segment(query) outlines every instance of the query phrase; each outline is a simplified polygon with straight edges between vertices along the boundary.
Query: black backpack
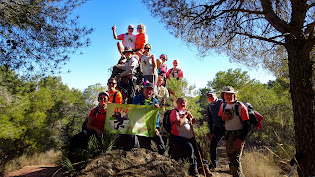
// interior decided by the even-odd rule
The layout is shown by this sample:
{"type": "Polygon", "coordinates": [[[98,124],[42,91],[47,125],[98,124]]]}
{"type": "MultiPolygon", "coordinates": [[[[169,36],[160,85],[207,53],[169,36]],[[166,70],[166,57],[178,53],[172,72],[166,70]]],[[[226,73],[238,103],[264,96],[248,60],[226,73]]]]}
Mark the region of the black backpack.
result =
{"type": "MultiPolygon", "coordinates": [[[[82,126],[82,132],[84,132],[86,134],[90,133],[91,129],[90,131],[87,127],[88,121],[89,116],[88,118],[87,116],[82,126]]],[[[99,106],[96,106],[93,114],[93,117],[96,121],[96,116],[98,112],[99,108],[99,106]]]]}
{"type": "Polygon", "coordinates": [[[171,127],[173,126],[174,122],[171,124],[170,119],[170,115],[173,110],[177,110],[175,111],[179,112],[176,108],[175,109],[171,109],[166,111],[164,115],[163,122],[163,126],[166,131],[171,134],[171,127]]]}
{"type": "MultiPolygon", "coordinates": [[[[251,127],[256,126],[258,122],[257,116],[256,118],[254,111],[253,113],[253,108],[250,106],[246,107],[248,108],[249,119],[251,127]]],[[[237,101],[235,104],[235,113],[240,119],[243,124],[243,121],[240,115],[239,110],[240,109],[238,109],[241,102],[237,101]]],[[[226,104],[227,103],[224,103],[223,108],[223,113],[226,105],[226,104]]],[[[245,102],[242,104],[246,105],[245,102]]]]}

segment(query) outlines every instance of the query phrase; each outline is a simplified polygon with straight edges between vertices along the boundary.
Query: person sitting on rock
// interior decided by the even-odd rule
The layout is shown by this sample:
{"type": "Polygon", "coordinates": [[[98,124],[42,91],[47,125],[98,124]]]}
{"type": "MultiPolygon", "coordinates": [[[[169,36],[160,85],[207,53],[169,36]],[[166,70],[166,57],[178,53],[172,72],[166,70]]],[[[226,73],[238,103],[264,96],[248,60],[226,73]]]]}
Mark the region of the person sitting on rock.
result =
{"type": "Polygon", "coordinates": [[[145,25],[141,24],[140,23],[137,27],[138,34],[136,35],[135,48],[135,54],[139,56],[139,58],[141,57],[144,51],[144,47],[147,42],[148,42],[148,37],[146,33],[145,35],[145,25]]]}
{"type": "Polygon", "coordinates": [[[120,52],[121,56],[121,58],[125,58],[124,54],[123,54],[125,46],[126,47],[131,47],[134,51],[135,47],[136,35],[133,35],[134,27],[132,24],[130,24],[127,29],[128,32],[123,34],[120,34],[118,37],[116,34],[116,26],[115,24],[112,28],[113,34],[114,39],[119,40],[123,41],[117,43],[118,51],[120,52]]]}
{"type": "Polygon", "coordinates": [[[108,84],[107,82],[108,89],[107,93],[109,94],[109,102],[112,103],[118,103],[122,104],[123,100],[122,95],[120,91],[116,89],[117,85],[117,80],[115,78],[112,78],[108,79],[108,84]]]}
{"type": "Polygon", "coordinates": [[[119,71],[115,77],[112,73],[112,76],[110,77],[114,77],[117,81],[120,80],[120,87],[124,90],[126,97],[125,103],[131,104],[135,95],[136,89],[136,82],[137,78],[135,76],[137,73],[137,68],[139,65],[139,60],[137,55],[134,55],[134,51],[129,47],[125,47],[124,53],[126,57],[127,61],[125,64],[119,64],[114,66],[113,69],[113,73],[118,70],[122,70],[122,72],[120,74],[119,71]]]}
{"type": "Polygon", "coordinates": [[[155,57],[153,54],[150,54],[151,46],[150,44],[145,44],[144,48],[144,52],[141,58],[140,62],[143,74],[144,83],[145,83],[149,82],[154,84],[154,86],[157,82],[157,65],[155,57]]]}
{"type": "Polygon", "coordinates": [[[169,98],[169,94],[167,88],[166,88],[162,85],[164,85],[164,77],[162,76],[158,76],[157,89],[157,93],[155,94],[157,97],[159,101],[160,105],[160,106],[164,106],[169,98]]]}
{"type": "Polygon", "coordinates": [[[173,63],[173,68],[169,69],[166,75],[167,78],[171,78],[171,77],[176,79],[179,80],[179,79],[185,77],[183,76],[183,72],[179,67],[178,69],[178,64],[179,64],[178,60],[174,60],[173,63]]]}

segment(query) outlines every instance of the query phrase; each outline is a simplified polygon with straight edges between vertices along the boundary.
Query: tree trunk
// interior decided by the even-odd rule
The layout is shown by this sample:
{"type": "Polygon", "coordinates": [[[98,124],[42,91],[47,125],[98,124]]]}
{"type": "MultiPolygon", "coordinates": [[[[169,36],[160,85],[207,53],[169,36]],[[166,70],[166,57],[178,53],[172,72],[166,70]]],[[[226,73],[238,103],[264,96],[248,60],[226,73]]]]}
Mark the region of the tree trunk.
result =
{"type": "Polygon", "coordinates": [[[286,47],[288,52],[290,83],[290,89],[292,100],[294,116],[295,130],[296,149],[296,153],[301,153],[303,156],[301,160],[297,169],[299,176],[306,177],[315,175],[315,95],[315,87],[314,83],[315,77],[315,73],[312,68],[315,67],[314,61],[310,55],[312,49],[307,49],[306,44],[306,39],[290,39],[286,38],[287,45],[286,47]]]}

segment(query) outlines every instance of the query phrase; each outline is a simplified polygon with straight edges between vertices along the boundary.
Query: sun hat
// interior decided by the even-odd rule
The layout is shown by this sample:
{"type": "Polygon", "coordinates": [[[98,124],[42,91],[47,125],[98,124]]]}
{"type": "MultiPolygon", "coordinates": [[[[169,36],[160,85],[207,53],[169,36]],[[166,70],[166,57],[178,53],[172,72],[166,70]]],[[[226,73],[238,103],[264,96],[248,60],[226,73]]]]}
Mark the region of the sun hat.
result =
{"type": "Polygon", "coordinates": [[[222,88],[224,89],[220,92],[225,93],[238,93],[237,90],[236,92],[232,86],[226,86],[222,88]]]}
{"type": "Polygon", "coordinates": [[[101,95],[106,95],[109,99],[109,94],[106,92],[100,92],[98,95],[98,100],[99,100],[101,95]]]}
{"type": "Polygon", "coordinates": [[[122,53],[131,52],[133,53],[134,52],[132,48],[127,46],[124,48],[124,52],[122,53]]]}

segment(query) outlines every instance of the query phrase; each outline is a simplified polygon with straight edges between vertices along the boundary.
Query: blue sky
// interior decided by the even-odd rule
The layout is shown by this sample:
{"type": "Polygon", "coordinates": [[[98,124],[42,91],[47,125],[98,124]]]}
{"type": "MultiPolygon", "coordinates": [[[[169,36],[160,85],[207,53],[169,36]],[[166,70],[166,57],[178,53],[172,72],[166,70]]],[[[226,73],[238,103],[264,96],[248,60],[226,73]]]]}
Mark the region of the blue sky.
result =
{"type": "MultiPolygon", "coordinates": [[[[116,44],[118,41],[113,38],[111,27],[116,24],[117,35],[127,32],[127,25],[132,24],[135,26],[142,23],[146,26],[146,32],[149,38],[148,42],[152,45],[151,53],[158,57],[162,54],[166,54],[169,60],[166,63],[169,69],[172,67],[172,61],[177,58],[179,62],[179,68],[183,69],[184,75],[190,85],[195,84],[197,88],[201,88],[205,87],[208,81],[213,80],[217,72],[222,71],[226,71],[230,68],[240,68],[244,71],[248,71],[251,78],[256,79],[263,83],[267,82],[276,78],[266,71],[259,69],[250,70],[244,66],[236,63],[230,63],[229,58],[223,55],[215,55],[202,58],[198,57],[196,48],[187,46],[184,42],[174,37],[164,28],[164,24],[159,23],[159,19],[153,18],[146,7],[141,2],[141,0],[132,0],[134,1],[120,0],[111,1],[103,0],[91,0],[78,8],[73,13],[80,16],[80,25],[94,28],[94,32],[90,35],[91,43],[90,47],[79,49],[84,54],[72,55],[69,63],[64,67],[65,71],[69,70],[72,72],[65,74],[61,74],[62,81],[71,88],[75,88],[82,91],[90,85],[101,83],[104,87],[110,75],[108,69],[115,65],[120,57],[116,44]]],[[[137,34],[135,29],[134,34],[137,34]]]]}

